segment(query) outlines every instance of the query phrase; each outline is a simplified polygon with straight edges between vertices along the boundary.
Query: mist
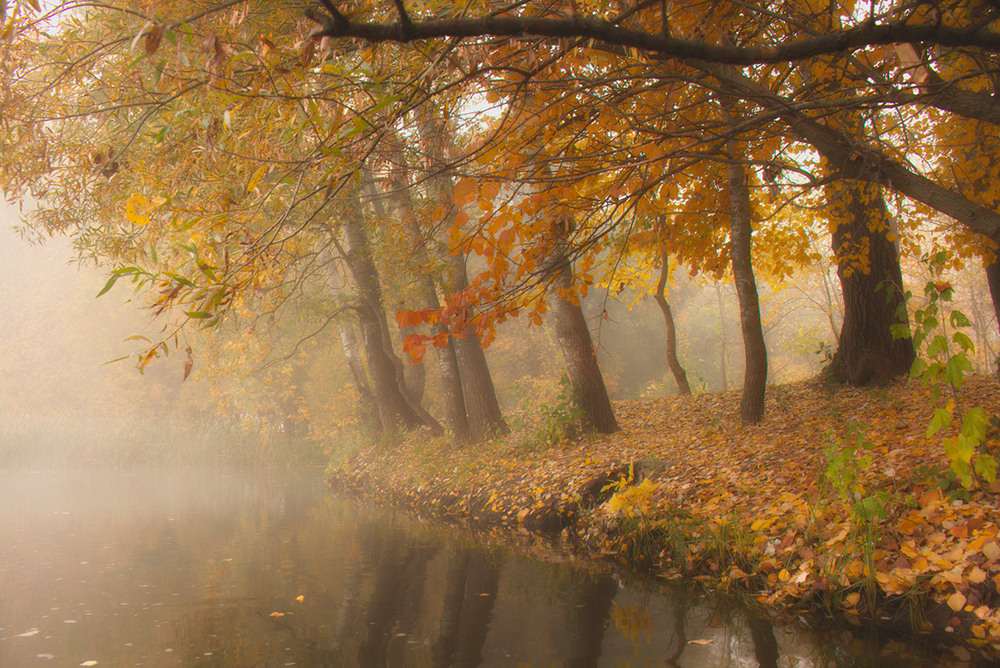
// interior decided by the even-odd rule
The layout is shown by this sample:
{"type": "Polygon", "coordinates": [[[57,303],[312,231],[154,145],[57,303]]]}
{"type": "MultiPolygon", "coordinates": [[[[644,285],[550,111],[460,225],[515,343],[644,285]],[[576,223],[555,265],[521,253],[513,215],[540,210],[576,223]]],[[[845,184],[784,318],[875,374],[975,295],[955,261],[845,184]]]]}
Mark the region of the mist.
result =
{"type": "Polygon", "coordinates": [[[196,374],[184,381],[184,360],[179,355],[157,360],[139,373],[135,357],[142,344],[135,336],[157,337],[162,326],[133,297],[126,282],[98,298],[106,279],[105,270],[76,261],[71,241],[57,236],[41,244],[25,241],[15,228],[20,224],[16,208],[7,206],[0,213],[0,455],[0,467],[71,466],[126,466],[180,463],[260,463],[271,448],[261,441],[261,430],[248,430],[247,416],[226,414],[211,397],[219,392],[214,383],[196,374]],[[256,433],[256,442],[247,433],[256,433]]]}

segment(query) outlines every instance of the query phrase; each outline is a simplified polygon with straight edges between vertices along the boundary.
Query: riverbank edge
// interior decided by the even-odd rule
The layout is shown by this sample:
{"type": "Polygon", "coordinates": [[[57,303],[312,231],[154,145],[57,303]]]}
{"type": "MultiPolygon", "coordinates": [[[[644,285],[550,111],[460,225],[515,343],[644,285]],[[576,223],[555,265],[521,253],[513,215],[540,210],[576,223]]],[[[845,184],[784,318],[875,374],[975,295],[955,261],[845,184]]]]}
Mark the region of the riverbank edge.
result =
{"type": "MultiPolygon", "coordinates": [[[[858,546],[858,520],[847,505],[836,499],[803,492],[784,493],[757,507],[731,507],[719,517],[700,514],[705,505],[685,503],[684,492],[695,480],[663,480],[663,459],[635,456],[635,449],[606,447],[629,434],[587,438],[546,452],[519,453],[500,442],[462,451],[457,465],[430,464],[437,458],[456,454],[445,442],[413,437],[399,447],[371,447],[327,470],[327,482],[335,490],[453,525],[469,525],[511,536],[529,534],[567,546],[587,558],[611,561],[630,570],[659,577],[697,579],[706,589],[750,596],[770,615],[788,617],[816,616],[861,627],[877,624],[895,633],[947,646],[958,659],[1000,657],[1000,621],[993,608],[983,615],[984,607],[964,604],[996,600],[997,593],[992,578],[979,583],[963,582],[963,606],[940,594],[941,585],[931,578],[914,578],[908,591],[897,593],[898,583],[889,586],[875,562],[892,563],[893,538],[858,546]],[[800,516],[810,514],[828,530],[809,540],[807,550],[789,551],[789,522],[778,521],[781,516],[800,516]],[[809,571],[809,563],[831,563],[820,577],[809,571]],[[586,460],[587,466],[566,465],[586,460]],[[596,451],[610,456],[594,457],[596,451]]],[[[917,486],[907,496],[920,512],[950,504],[946,494],[917,486]]],[[[906,507],[891,510],[889,524],[907,521],[906,507]]],[[[968,502],[960,508],[969,516],[976,503],[968,502]]]]}

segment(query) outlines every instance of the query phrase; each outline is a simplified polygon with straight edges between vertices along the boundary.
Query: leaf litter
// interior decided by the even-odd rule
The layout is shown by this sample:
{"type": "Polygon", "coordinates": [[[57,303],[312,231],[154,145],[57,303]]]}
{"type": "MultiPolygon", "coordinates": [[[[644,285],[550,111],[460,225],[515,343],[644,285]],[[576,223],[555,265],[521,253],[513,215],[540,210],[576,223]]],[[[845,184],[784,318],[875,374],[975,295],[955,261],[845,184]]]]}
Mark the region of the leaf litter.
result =
{"type": "MultiPolygon", "coordinates": [[[[823,609],[861,624],[873,620],[916,632],[941,633],[990,655],[1000,654],[1000,484],[971,491],[943,484],[948,462],[939,440],[925,436],[931,410],[926,388],[915,382],[899,382],[883,388],[850,388],[814,380],[769,388],[766,418],[754,427],[739,424],[740,391],[626,401],[614,404],[622,431],[609,436],[587,436],[552,447],[525,447],[522,434],[463,449],[419,433],[397,446],[366,449],[329,472],[331,485],[439,517],[525,532],[560,533],[592,555],[641,566],[667,578],[693,575],[711,587],[747,591],[776,615],[823,609]],[[887,492],[884,517],[864,522],[830,484],[826,447],[851,438],[851,425],[858,425],[868,441],[870,464],[858,469],[852,500],[887,492]]],[[[990,379],[973,377],[962,386],[959,399],[1000,414],[1000,388],[990,379]]],[[[995,433],[984,447],[1000,451],[995,433]]]]}

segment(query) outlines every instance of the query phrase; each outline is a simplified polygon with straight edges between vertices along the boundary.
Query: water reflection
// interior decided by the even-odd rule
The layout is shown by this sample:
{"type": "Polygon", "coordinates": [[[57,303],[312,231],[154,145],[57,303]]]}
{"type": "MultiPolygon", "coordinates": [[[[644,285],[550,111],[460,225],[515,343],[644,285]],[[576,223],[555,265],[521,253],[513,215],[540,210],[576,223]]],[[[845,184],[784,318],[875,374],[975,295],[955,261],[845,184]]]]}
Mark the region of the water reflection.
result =
{"type": "Polygon", "coordinates": [[[0,666],[77,665],[120,666],[621,666],[929,666],[941,663],[905,646],[844,636],[817,638],[798,629],[777,628],[737,607],[691,598],[683,589],[659,594],[622,585],[614,576],[596,570],[542,562],[471,542],[464,536],[324,494],[319,472],[254,474],[172,471],[133,473],[83,472],[0,472],[0,666]]]}

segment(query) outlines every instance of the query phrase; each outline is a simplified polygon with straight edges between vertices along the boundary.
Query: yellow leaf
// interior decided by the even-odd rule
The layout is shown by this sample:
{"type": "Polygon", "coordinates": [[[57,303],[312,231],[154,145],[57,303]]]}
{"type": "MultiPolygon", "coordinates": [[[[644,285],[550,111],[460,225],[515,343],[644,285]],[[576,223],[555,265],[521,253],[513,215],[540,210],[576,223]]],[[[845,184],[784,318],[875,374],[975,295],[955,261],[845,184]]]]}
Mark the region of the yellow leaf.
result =
{"type": "Polygon", "coordinates": [[[965,605],[967,599],[961,592],[956,592],[948,598],[947,603],[952,610],[956,612],[960,611],[965,605]]]}
{"type": "Polygon", "coordinates": [[[994,560],[1000,557],[1000,545],[996,544],[998,543],[994,541],[983,546],[982,553],[987,559],[994,560]]]}
{"type": "Polygon", "coordinates": [[[787,582],[790,578],[790,574],[787,569],[783,569],[779,572],[778,577],[781,582],[787,582]]]}
{"type": "Polygon", "coordinates": [[[300,603],[304,601],[304,595],[298,595],[295,600],[300,603]]]}
{"type": "Polygon", "coordinates": [[[248,195],[254,191],[268,170],[268,164],[263,164],[255,171],[248,183],[246,191],[248,195]]]}
{"type": "Polygon", "coordinates": [[[973,584],[978,584],[983,582],[986,580],[987,576],[985,572],[977,566],[973,566],[971,570],[967,574],[968,581],[973,584]]]}
{"type": "Polygon", "coordinates": [[[844,600],[844,604],[848,607],[855,607],[860,600],[860,594],[857,592],[852,592],[846,596],[844,600]]]}

